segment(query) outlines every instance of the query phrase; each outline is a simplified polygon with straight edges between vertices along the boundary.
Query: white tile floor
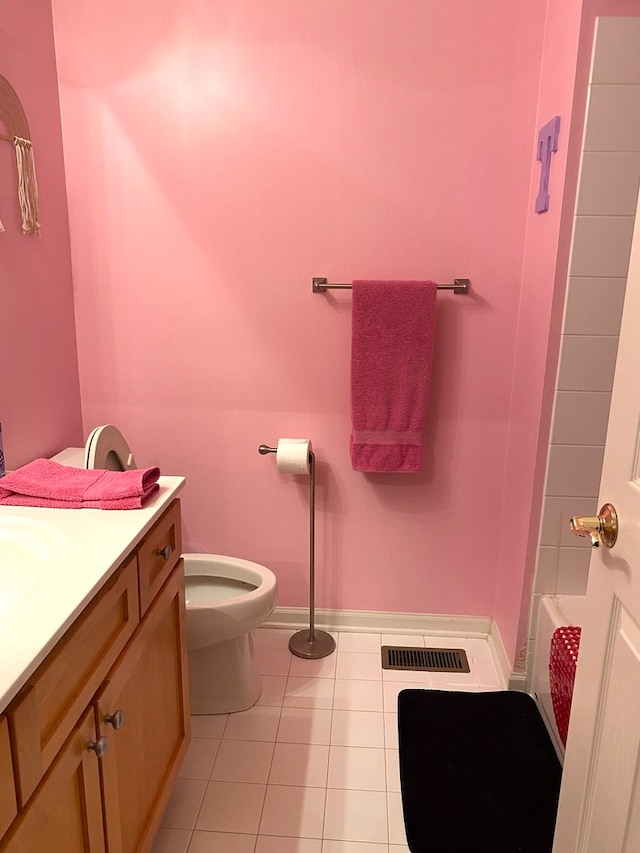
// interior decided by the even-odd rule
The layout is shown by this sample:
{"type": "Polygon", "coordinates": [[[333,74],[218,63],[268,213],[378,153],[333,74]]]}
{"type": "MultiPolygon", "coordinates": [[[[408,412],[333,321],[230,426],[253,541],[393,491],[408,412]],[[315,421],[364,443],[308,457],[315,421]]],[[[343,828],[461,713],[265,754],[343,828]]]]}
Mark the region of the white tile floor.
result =
{"type": "Polygon", "coordinates": [[[419,687],[441,689],[480,690],[505,688],[485,640],[337,632],[337,651],[317,662],[297,658],[288,651],[289,630],[262,628],[255,632],[256,655],[263,682],[262,697],[253,708],[237,714],[192,717],[192,741],[151,853],[406,853],[398,765],[396,696],[401,689],[419,687]],[[469,674],[431,673],[381,670],[380,645],[409,645],[466,648],[471,670],[469,674]]]}

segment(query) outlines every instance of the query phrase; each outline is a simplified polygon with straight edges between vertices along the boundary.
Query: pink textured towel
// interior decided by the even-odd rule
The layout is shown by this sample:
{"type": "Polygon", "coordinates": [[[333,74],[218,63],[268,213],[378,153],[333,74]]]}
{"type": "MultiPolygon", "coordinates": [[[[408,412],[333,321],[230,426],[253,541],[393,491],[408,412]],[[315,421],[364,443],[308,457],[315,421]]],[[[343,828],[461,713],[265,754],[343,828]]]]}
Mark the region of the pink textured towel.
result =
{"type": "Polygon", "coordinates": [[[44,507],[76,509],[87,508],[110,509],[129,509],[142,508],[159,489],[157,482],[160,472],[159,468],[137,469],[122,472],[93,469],[89,470],[66,466],[49,459],[39,458],[0,479],[0,505],[44,507]]]}
{"type": "Polygon", "coordinates": [[[422,464],[422,439],[433,357],[437,285],[431,281],[353,281],[351,376],[352,429],[350,447],[353,470],[366,472],[417,472],[422,464]]]}

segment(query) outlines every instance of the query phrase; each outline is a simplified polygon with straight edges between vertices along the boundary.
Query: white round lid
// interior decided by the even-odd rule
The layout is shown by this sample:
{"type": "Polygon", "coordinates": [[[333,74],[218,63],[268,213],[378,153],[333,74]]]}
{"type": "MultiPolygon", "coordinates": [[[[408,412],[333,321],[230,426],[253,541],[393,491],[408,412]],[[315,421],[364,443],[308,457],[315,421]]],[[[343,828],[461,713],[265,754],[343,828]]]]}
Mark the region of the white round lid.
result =
{"type": "Polygon", "coordinates": [[[129,446],[121,432],[114,426],[109,424],[96,427],[91,432],[86,442],[84,456],[84,467],[88,469],[127,470],[136,468],[135,460],[129,446]]]}

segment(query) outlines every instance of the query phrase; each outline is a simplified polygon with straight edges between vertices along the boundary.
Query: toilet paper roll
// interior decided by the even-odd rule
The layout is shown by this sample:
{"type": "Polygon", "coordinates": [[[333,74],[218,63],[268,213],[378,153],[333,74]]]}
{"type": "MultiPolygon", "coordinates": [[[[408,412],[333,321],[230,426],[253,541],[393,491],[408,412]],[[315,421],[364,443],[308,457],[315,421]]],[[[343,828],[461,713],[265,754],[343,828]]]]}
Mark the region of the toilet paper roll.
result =
{"type": "Polygon", "coordinates": [[[276,455],[276,462],[278,470],[283,473],[296,474],[309,474],[310,470],[309,453],[311,449],[311,442],[309,439],[297,438],[280,438],[278,441],[276,455]]]}

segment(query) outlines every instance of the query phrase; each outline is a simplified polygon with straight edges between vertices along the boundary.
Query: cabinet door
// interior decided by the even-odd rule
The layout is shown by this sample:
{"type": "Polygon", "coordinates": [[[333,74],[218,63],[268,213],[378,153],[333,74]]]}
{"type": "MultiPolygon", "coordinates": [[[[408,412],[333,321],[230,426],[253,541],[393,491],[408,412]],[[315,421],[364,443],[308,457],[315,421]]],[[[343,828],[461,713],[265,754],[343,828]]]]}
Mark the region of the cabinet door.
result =
{"type": "Polygon", "coordinates": [[[0,717],[0,838],[17,814],[17,807],[12,760],[7,722],[5,717],[0,717]]]}
{"type": "Polygon", "coordinates": [[[139,582],[140,614],[144,615],[160,589],[177,564],[182,551],[180,501],[175,499],[168,509],[147,534],[137,549],[138,560],[139,582]]]}
{"type": "Polygon", "coordinates": [[[29,803],[0,844],[0,853],[83,853],[105,853],[98,756],[87,745],[96,739],[95,722],[93,709],[88,710],[75,728],[29,803]]]}
{"type": "Polygon", "coordinates": [[[188,744],[190,725],[188,702],[183,560],[182,559],[160,592],[125,650],[107,677],[104,687],[96,700],[97,723],[100,734],[108,738],[109,748],[101,763],[106,833],[109,853],[142,853],[150,848],[188,744]]]}
{"type": "Polygon", "coordinates": [[[137,562],[135,556],[125,562],[112,576],[26,683],[8,709],[7,715],[14,744],[14,769],[16,776],[19,806],[25,805],[71,732],[77,720],[86,709],[138,624],[138,597],[137,562]]]}

